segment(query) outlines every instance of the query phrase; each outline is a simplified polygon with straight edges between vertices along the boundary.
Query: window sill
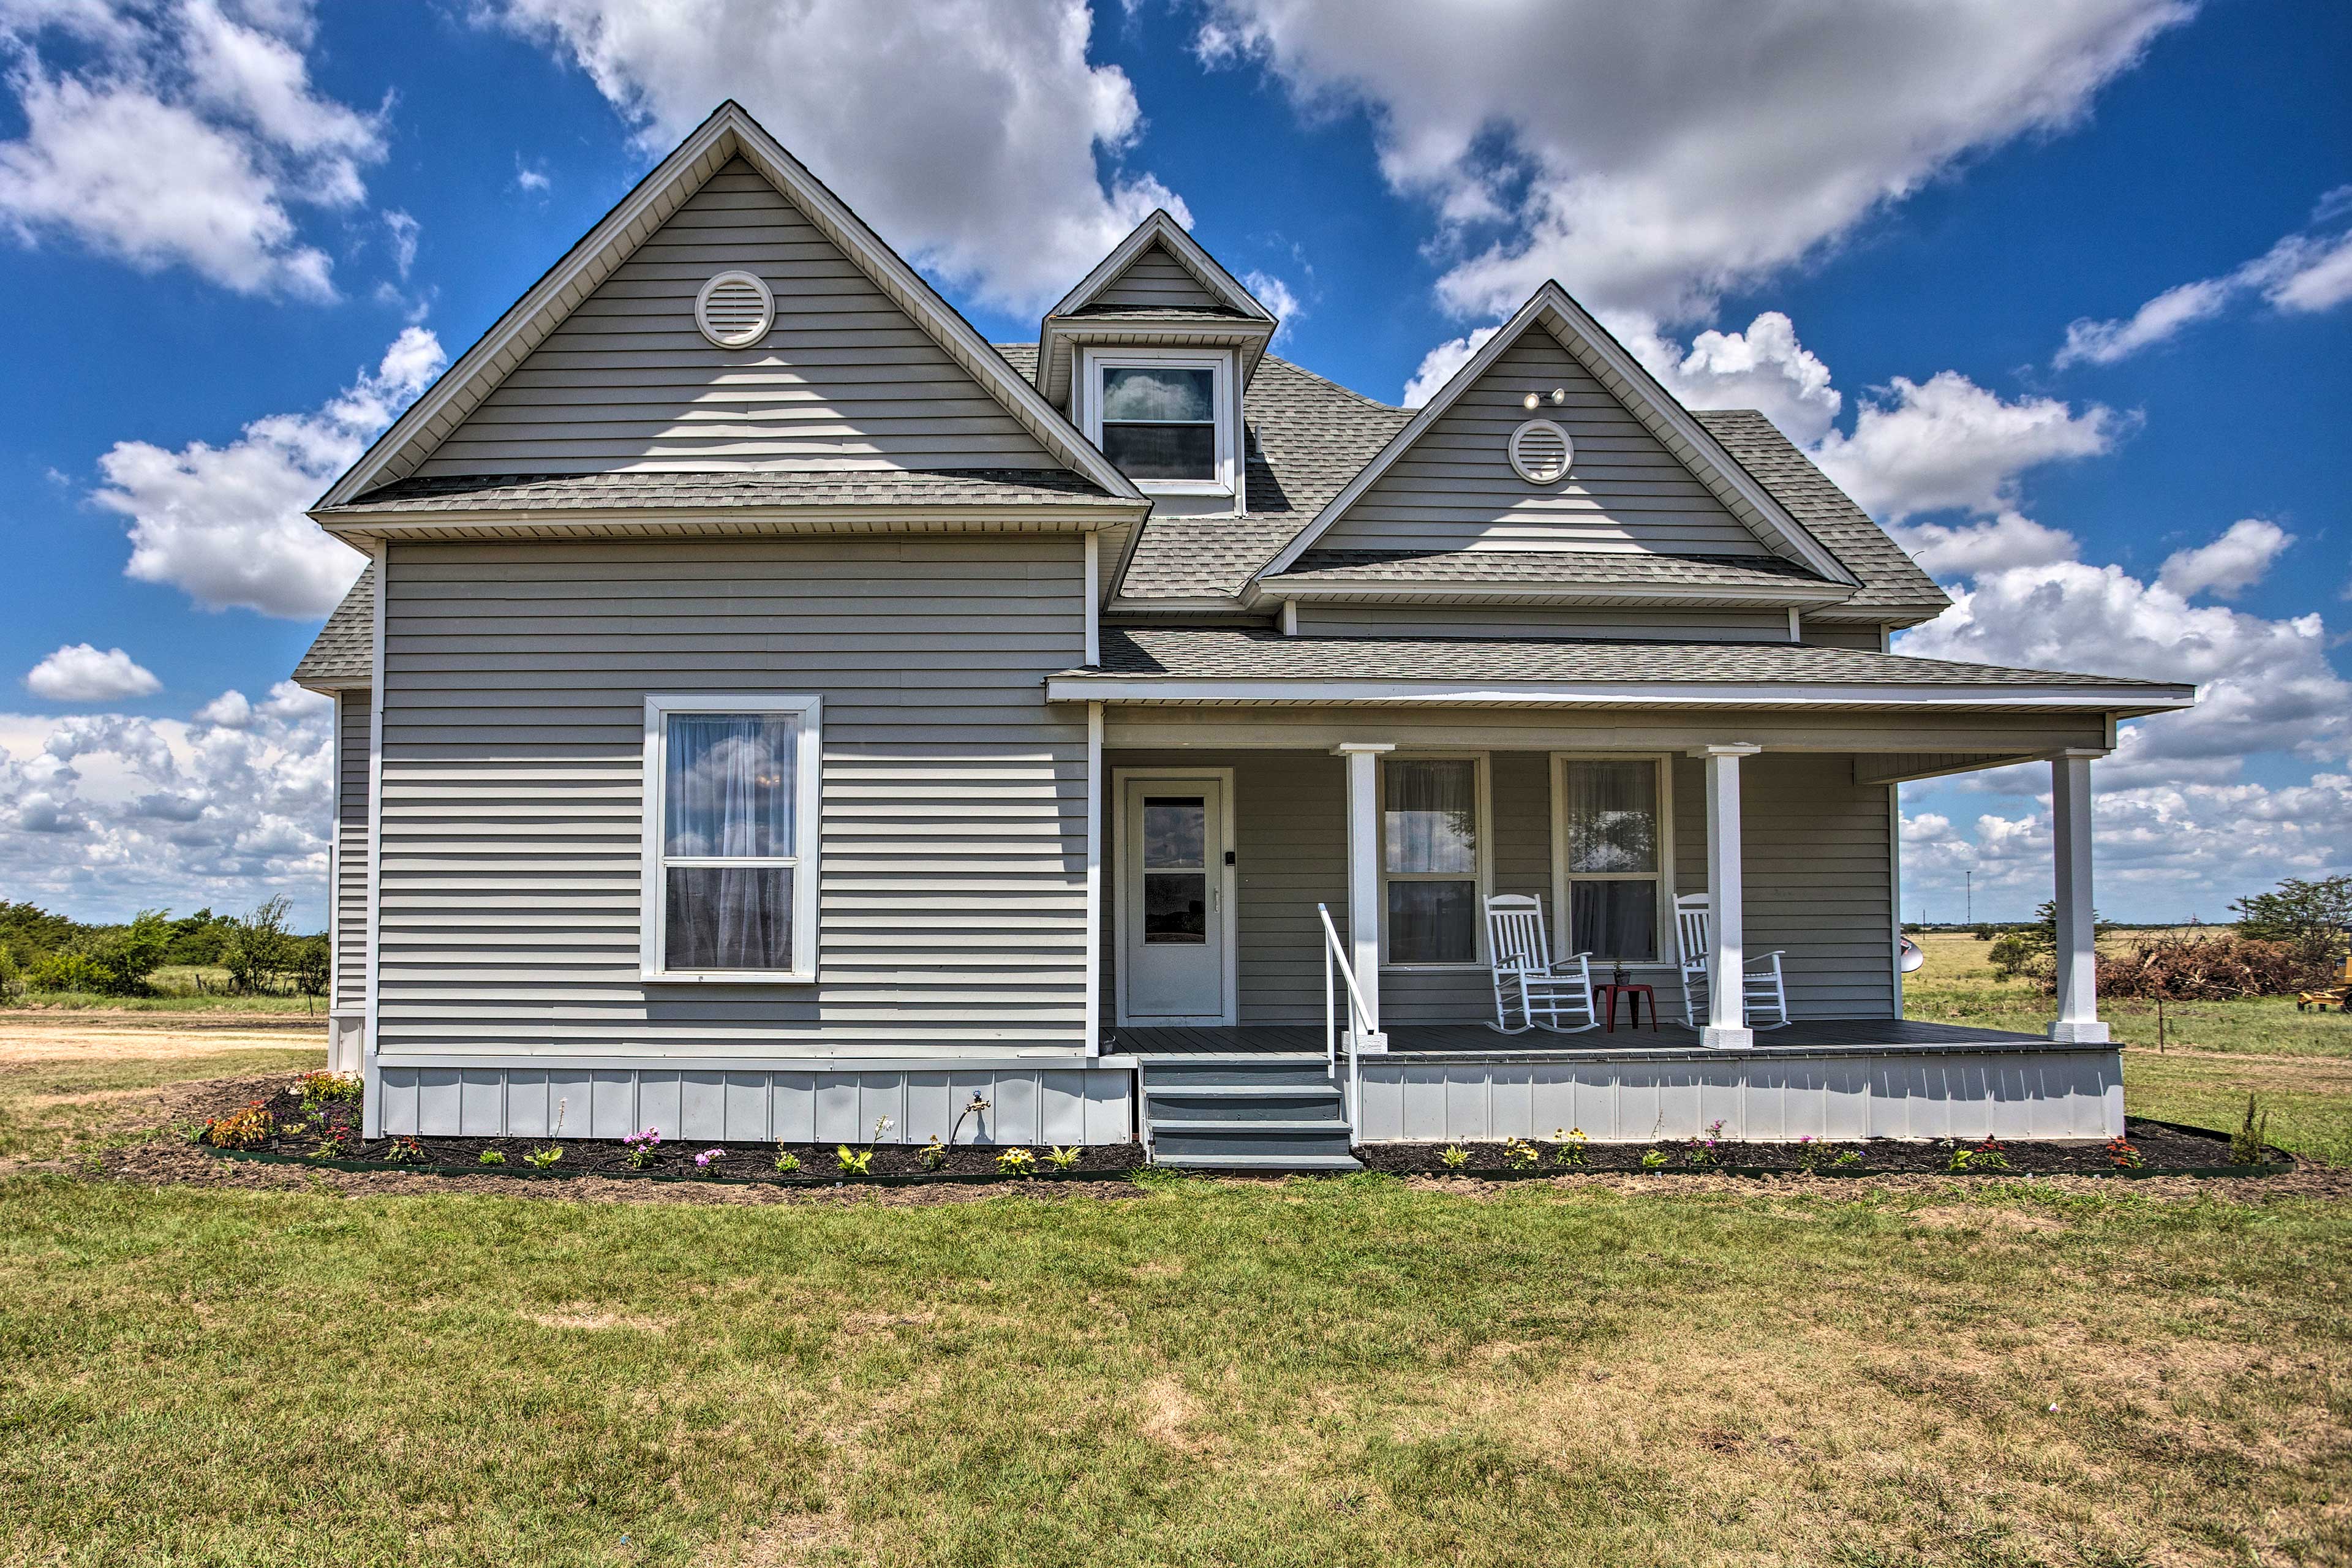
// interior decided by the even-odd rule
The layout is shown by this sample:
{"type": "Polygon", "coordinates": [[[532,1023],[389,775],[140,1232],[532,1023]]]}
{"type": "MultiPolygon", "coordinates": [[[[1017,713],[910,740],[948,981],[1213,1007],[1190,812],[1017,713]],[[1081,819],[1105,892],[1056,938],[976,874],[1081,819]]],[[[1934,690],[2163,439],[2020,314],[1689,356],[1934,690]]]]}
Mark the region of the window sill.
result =
{"type": "Polygon", "coordinates": [[[640,982],[646,984],[766,986],[815,984],[820,977],[814,972],[725,971],[714,972],[692,972],[641,970],[640,982]]]}
{"type": "Polygon", "coordinates": [[[1234,489],[1229,484],[1213,480],[1132,479],[1138,489],[1148,495],[1198,496],[1231,498],[1234,489]]]}

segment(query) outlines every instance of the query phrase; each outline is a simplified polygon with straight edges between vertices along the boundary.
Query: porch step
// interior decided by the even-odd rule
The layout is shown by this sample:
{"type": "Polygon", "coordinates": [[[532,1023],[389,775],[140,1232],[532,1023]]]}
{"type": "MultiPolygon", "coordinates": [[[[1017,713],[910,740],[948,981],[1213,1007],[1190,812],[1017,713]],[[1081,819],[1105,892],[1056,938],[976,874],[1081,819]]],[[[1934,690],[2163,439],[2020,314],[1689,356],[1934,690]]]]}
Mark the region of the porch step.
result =
{"type": "Polygon", "coordinates": [[[1325,1058],[1314,1055],[1253,1054],[1213,1057],[1154,1058],[1147,1061],[1144,1072],[1145,1105],[1156,1162],[1188,1168],[1249,1170],[1357,1170],[1340,1088],[1328,1078],[1325,1058]]]}

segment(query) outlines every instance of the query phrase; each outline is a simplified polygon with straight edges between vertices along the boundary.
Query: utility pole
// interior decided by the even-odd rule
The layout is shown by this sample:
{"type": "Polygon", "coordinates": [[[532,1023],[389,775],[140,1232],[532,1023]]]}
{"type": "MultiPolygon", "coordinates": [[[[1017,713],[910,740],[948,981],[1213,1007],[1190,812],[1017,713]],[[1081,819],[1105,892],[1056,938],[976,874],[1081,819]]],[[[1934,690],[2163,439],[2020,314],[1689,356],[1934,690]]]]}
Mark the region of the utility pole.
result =
{"type": "Polygon", "coordinates": [[[1972,869],[1964,869],[1964,922],[1973,927],[1972,900],[1972,869]]]}

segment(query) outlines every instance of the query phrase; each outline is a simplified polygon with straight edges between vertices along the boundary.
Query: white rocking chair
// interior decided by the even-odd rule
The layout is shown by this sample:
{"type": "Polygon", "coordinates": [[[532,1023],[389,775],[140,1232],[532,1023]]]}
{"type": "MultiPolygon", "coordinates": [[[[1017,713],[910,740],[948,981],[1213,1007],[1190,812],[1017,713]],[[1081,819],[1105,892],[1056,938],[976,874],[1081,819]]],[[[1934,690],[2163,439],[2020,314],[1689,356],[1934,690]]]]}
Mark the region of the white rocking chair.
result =
{"type": "MultiPolygon", "coordinates": [[[[1711,896],[1702,893],[1679,896],[1675,903],[1686,1026],[1704,1028],[1709,1013],[1708,993],[1711,944],[1711,896]]],[[[1748,1028],[1778,1028],[1789,1023],[1781,964],[1782,952],[1777,951],[1746,962],[1742,977],[1743,1011],[1748,1028]]]]}
{"type": "Polygon", "coordinates": [[[1550,957],[1539,899],[1528,896],[1501,895],[1485,900],[1496,1016],[1492,1027],[1505,1034],[1520,1034],[1538,1027],[1555,1034],[1580,1032],[1599,1026],[1590,973],[1589,953],[1581,952],[1556,963],[1550,957]],[[1516,1027],[1508,1021],[1514,1009],[1522,1020],[1516,1027]],[[1562,1022],[1570,1018],[1581,1020],[1570,1026],[1562,1022]]]}

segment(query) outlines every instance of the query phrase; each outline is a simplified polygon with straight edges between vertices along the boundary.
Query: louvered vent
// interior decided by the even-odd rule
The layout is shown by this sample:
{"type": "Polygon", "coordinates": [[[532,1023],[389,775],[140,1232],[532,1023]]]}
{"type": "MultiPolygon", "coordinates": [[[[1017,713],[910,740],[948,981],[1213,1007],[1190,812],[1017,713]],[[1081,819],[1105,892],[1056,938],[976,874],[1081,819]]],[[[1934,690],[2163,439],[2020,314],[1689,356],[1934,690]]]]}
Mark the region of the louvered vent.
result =
{"type": "Polygon", "coordinates": [[[773,323],[773,299],[766,284],[753,274],[733,270],[713,277],[702,288],[696,301],[696,321],[700,331],[712,343],[730,348],[749,347],[763,339],[773,323]]]}
{"type": "Polygon", "coordinates": [[[1513,468],[1528,483],[1551,486],[1567,477],[1573,461],[1573,443],[1564,428],[1549,419],[1533,419],[1521,424],[1513,433],[1508,443],[1508,458],[1513,468]]]}

